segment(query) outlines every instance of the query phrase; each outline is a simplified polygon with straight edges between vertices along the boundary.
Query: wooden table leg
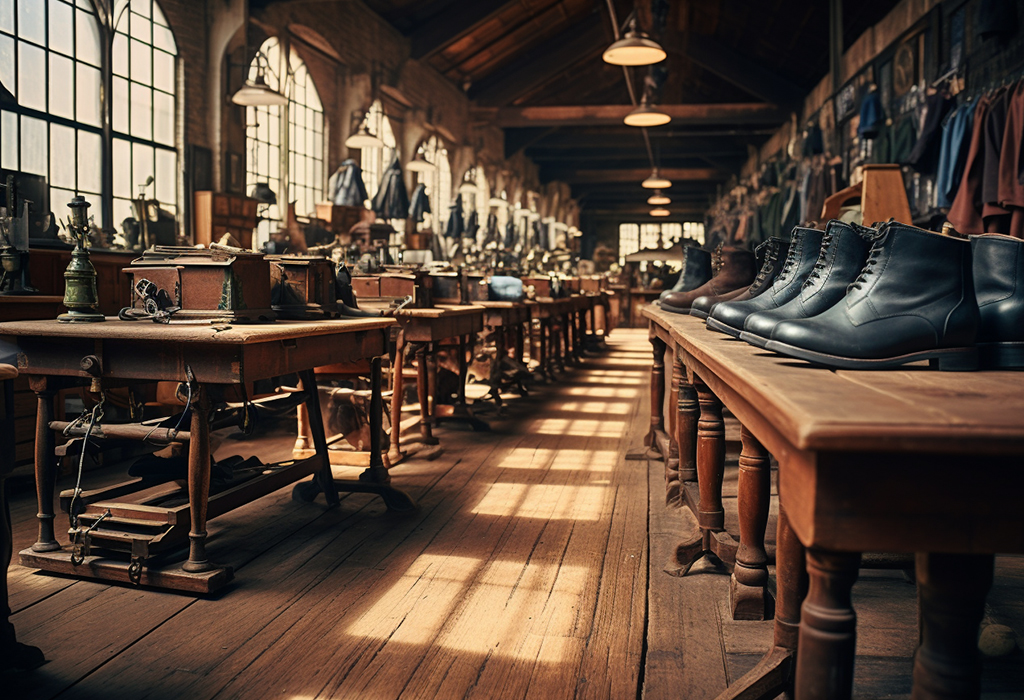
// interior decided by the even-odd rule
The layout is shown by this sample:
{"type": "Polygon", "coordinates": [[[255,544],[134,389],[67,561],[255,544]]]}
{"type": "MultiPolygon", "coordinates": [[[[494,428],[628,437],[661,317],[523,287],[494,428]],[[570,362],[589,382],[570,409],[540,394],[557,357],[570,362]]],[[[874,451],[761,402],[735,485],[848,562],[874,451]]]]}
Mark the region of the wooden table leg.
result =
{"type": "Polygon", "coordinates": [[[430,403],[430,388],[428,360],[430,343],[415,343],[415,353],[417,361],[417,391],[420,408],[421,421],[420,426],[421,440],[424,444],[431,445],[439,444],[438,439],[432,435],[433,419],[430,403]]]}
{"type": "Polygon", "coordinates": [[[57,388],[56,383],[53,379],[43,376],[29,376],[30,386],[37,398],[37,413],[35,435],[35,476],[37,491],[38,517],[38,532],[37,541],[30,548],[36,552],[48,552],[60,550],[61,546],[56,540],[54,524],[55,516],[54,501],[57,473],[55,434],[48,426],[53,419],[53,406],[57,388]]]}
{"type": "Polygon", "coordinates": [[[506,335],[507,329],[503,326],[494,329],[495,349],[495,360],[492,365],[489,379],[491,388],[490,395],[496,406],[501,409],[503,402],[501,395],[502,373],[501,369],[503,361],[507,355],[506,342],[506,335]]]}
{"type": "Polygon", "coordinates": [[[650,383],[651,402],[650,407],[651,413],[650,428],[644,439],[644,445],[650,447],[656,445],[656,433],[664,430],[663,408],[665,393],[665,376],[664,359],[666,344],[655,332],[655,325],[651,323],[649,333],[649,338],[653,351],[653,360],[650,383]]]}
{"type": "Polygon", "coordinates": [[[690,382],[687,371],[680,356],[677,360],[680,365],[680,370],[677,401],[676,432],[676,442],[679,453],[679,463],[675,486],[670,481],[668,491],[674,494],[674,502],[680,503],[682,496],[681,490],[683,482],[696,482],[698,477],[696,457],[697,431],[700,409],[696,390],[690,382]]]}
{"type": "MultiPolygon", "coordinates": [[[[316,456],[321,459],[321,465],[317,475],[320,490],[324,492],[328,507],[336,507],[340,501],[334,481],[320,404],[314,369],[299,372],[303,390],[306,394],[305,402],[307,425],[313,444],[316,456]]],[[[380,358],[374,358],[378,363],[380,358]]]]}
{"type": "Polygon", "coordinates": [[[802,604],[796,667],[795,700],[849,700],[852,695],[856,632],[856,617],[851,600],[851,589],[858,576],[861,557],[860,553],[834,552],[812,548],[806,552],[809,581],[808,595],[802,604]]]}
{"type": "Polygon", "coordinates": [[[785,509],[780,505],[777,528],[776,573],[778,597],[774,621],[774,636],[773,645],[757,665],[718,696],[717,700],[771,700],[784,693],[786,698],[791,698],[802,603],[807,591],[807,574],[804,548],[789,525],[785,509]]]}
{"type": "Polygon", "coordinates": [[[400,440],[402,413],[402,405],[404,394],[404,385],[403,376],[405,351],[406,345],[404,331],[399,331],[396,340],[395,358],[392,364],[392,399],[390,417],[391,421],[390,448],[388,455],[390,461],[395,464],[402,456],[400,440]]]}
{"type": "Polygon", "coordinates": [[[674,484],[678,490],[679,479],[678,474],[680,460],[678,443],[677,439],[678,411],[671,410],[671,397],[677,397],[681,378],[685,373],[685,368],[681,363],[678,349],[674,349],[672,355],[672,366],[670,400],[669,404],[670,409],[667,413],[667,427],[666,434],[660,437],[658,448],[664,458],[665,468],[666,494],[668,493],[668,484],[674,484]],[[662,451],[667,451],[667,455],[662,451]]]}
{"type": "Polygon", "coordinates": [[[741,426],[742,449],[739,458],[738,497],[740,528],[740,538],[730,588],[731,607],[734,620],[763,620],[772,617],[773,601],[767,588],[769,577],[764,541],[770,506],[770,455],[745,426],[741,426]]]}
{"type": "Polygon", "coordinates": [[[950,700],[979,697],[981,666],[977,644],[979,625],[984,614],[985,599],[993,581],[994,557],[989,554],[971,555],[959,554],[918,553],[916,559],[916,574],[918,589],[920,640],[914,662],[912,700],[950,700]]]}
{"type": "Polygon", "coordinates": [[[210,452],[210,402],[206,386],[201,384],[196,387],[191,406],[192,411],[188,463],[188,487],[191,523],[191,528],[189,533],[190,547],[188,560],[181,566],[184,571],[194,573],[208,571],[215,568],[207,558],[205,547],[207,535],[206,525],[211,473],[210,452]]]}

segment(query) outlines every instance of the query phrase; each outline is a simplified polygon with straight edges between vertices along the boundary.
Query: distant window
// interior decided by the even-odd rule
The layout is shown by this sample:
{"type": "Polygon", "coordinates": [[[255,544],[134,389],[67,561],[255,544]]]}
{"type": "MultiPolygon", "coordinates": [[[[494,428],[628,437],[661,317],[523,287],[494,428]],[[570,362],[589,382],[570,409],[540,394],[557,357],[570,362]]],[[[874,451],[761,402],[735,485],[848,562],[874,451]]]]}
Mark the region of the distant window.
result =
{"type": "Polygon", "coordinates": [[[287,53],[288,61],[284,63],[282,45],[275,36],[266,40],[250,65],[249,79],[255,79],[262,61],[271,68],[263,73],[268,86],[288,96],[288,106],[247,106],[247,166],[246,189],[250,194],[256,183],[267,183],[276,196],[278,202],[266,210],[257,230],[254,245],[258,246],[267,241],[272,230],[280,228],[284,221],[288,203],[294,201],[296,216],[311,216],[315,214],[315,204],[324,199],[324,118],[321,100],[304,63],[292,47],[287,53]],[[287,153],[287,158],[282,161],[282,153],[287,153]],[[286,78],[282,86],[281,75],[286,78]]]}
{"type": "Polygon", "coordinates": [[[669,248],[685,236],[704,244],[704,223],[688,222],[684,223],[672,222],[673,223],[646,223],[642,224],[630,223],[619,224],[619,259],[620,265],[625,263],[625,257],[640,250],[659,248],[659,240],[662,248],[669,248]]]}
{"type": "Polygon", "coordinates": [[[61,220],[67,217],[66,203],[76,194],[82,194],[92,204],[91,215],[98,224],[103,218],[101,166],[103,149],[101,125],[101,37],[99,24],[91,3],[83,0],[18,0],[0,0],[0,169],[44,177],[49,185],[50,208],[61,220]]]}
{"type": "MultiPolygon", "coordinates": [[[[380,186],[384,171],[391,163],[397,148],[396,140],[388,119],[379,100],[375,100],[368,111],[366,117],[367,128],[370,133],[381,139],[384,143],[384,147],[364,148],[360,150],[361,167],[364,181],[369,199],[372,200],[380,186]]],[[[366,206],[370,207],[368,199],[366,206]]]]}

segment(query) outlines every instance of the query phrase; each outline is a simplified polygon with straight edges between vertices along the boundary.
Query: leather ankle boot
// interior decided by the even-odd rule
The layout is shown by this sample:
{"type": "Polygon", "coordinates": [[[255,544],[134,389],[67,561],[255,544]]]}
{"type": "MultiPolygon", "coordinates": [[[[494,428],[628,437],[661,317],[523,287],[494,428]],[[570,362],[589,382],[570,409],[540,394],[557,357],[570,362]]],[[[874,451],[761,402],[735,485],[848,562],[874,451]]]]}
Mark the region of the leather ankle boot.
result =
{"type": "Polygon", "coordinates": [[[875,230],[865,227],[833,220],[827,226],[819,256],[812,270],[795,298],[776,309],[756,312],[747,317],[740,338],[758,347],[765,347],[776,325],[783,320],[813,317],[836,304],[846,295],[848,286],[855,280],[864,266],[875,230]]]}
{"type": "Polygon", "coordinates": [[[707,319],[707,327],[738,338],[742,331],[744,322],[749,315],[755,312],[778,308],[798,295],[803,284],[813,269],[820,253],[823,232],[815,229],[797,227],[792,230],[788,253],[774,282],[767,290],[753,298],[743,301],[736,300],[718,304],[707,319]]]}
{"type": "Polygon", "coordinates": [[[699,318],[706,319],[715,305],[723,301],[744,300],[752,298],[762,293],[771,286],[778,274],[781,266],[781,261],[786,258],[789,243],[777,237],[771,237],[759,245],[755,251],[755,257],[760,263],[760,268],[754,281],[749,287],[735,290],[726,294],[700,297],[691,304],[690,314],[699,318]]]}
{"type": "Polygon", "coordinates": [[[688,292],[673,292],[665,296],[660,302],[661,308],[674,313],[688,314],[693,301],[702,296],[722,294],[748,286],[754,281],[756,272],[754,253],[741,247],[721,247],[716,253],[719,262],[715,276],[704,284],[688,292]]]}
{"type": "Polygon", "coordinates": [[[986,368],[1017,369],[1024,368],[1024,240],[1000,234],[971,236],[973,263],[974,288],[980,311],[980,322],[977,339],[982,366],[986,368]]]}
{"type": "Polygon", "coordinates": [[[672,288],[661,293],[659,298],[665,298],[669,293],[690,291],[702,285],[712,278],[712,257],[709,251],[693,246],[688,246],[683,248],[683,263],[679,278],[672,288]]]}
{"type": "Polygon", "coordinates": [[[885,369],[924,359],[941,370],[968,370],[977,368],[978,352],[974,345],[980,317],[972,277],[971,249],[969,242],[891,221],[881,226],[874,239],[864,266],[844,297],[831,308],[812,318],[781,321],[775,328],[766,349],[828,367],[847,369],[885,369]]]}

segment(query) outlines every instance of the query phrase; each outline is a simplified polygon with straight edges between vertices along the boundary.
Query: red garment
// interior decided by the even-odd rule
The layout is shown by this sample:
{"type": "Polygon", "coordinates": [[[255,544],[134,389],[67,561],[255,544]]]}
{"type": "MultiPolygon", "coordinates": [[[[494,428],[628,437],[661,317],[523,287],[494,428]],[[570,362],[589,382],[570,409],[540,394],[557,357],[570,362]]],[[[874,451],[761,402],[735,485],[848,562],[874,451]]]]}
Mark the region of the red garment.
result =
{"type": "Polygon", "coordinates": [[[1024,186],[1018,178],[1021,148],[1024,144],[1024,82],[1020,82],[1012,91],[1008,99],[1008,109],[999,165],[999,185],[998,189],[1000,204],[1012,213],[1008,225],[1009,229],[1001,232],[1020,238],[1024,238],[1024,186]]]}
{"type": "Polygon", "coordinates": [[[988,96],[982,96],[979,100],[975,112],[968,154],[961,181],[947,217],[957,231],[963,234],[981,234],[985,232],[984,223],[982,219],[982,196],[985,124],[990,100],[988,96]]]}

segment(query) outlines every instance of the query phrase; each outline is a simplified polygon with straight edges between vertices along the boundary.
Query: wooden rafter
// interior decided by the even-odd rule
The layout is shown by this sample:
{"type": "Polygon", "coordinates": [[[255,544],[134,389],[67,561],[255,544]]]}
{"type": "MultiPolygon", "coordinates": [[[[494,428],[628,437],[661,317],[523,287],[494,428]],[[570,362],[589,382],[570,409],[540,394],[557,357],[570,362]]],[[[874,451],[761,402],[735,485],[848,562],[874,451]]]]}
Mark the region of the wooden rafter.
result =
{"type": "MultiPolygon", "coordinates": [[[[516,127],[620,125],[633,106],[617,105],[527,106],[523,107],[473,108],[474,121],[505,128],[516,127]]],[[[660,105],[660,109],[672,117],[673,126],[711,124],[781,124],[787,117],[786,112],[772,105],[755,103],[728,103],[717,104],[660,105]]]]}

